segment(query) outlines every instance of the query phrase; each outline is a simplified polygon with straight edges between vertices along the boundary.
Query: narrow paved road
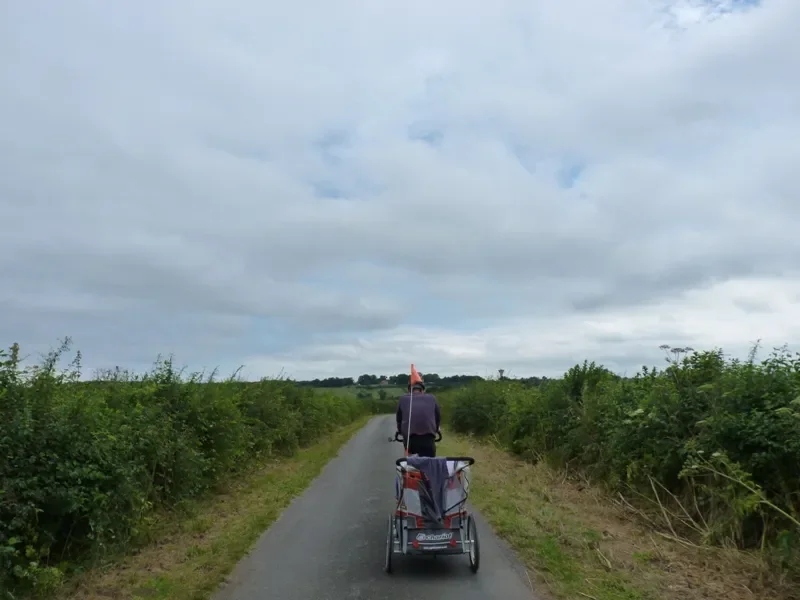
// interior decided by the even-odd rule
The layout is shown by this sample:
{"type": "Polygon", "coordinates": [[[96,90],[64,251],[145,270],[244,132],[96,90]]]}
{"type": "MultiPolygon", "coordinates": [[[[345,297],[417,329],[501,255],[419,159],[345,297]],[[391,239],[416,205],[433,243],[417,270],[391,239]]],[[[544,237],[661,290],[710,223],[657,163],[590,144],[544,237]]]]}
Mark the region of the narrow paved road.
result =
{"type": "Polygon", "coordinates": [[[395,430],[391,415],[373,419],[348,442],[303,495],[294,501],[259,541],[251,553],[237,565],[228,582],[215,596],[216,600],[392,600],[398,599],[475,600],[536,600],[523,569],[478,515],[476,520],[481,543],[481,565],[477,575],[470,572],[467,555],[432,558],[395,556],[394,571],[390,576],[383,571],[387,519],[394,508],[394,460],[402,454],[402,445],[386,441],[395,430]]]}

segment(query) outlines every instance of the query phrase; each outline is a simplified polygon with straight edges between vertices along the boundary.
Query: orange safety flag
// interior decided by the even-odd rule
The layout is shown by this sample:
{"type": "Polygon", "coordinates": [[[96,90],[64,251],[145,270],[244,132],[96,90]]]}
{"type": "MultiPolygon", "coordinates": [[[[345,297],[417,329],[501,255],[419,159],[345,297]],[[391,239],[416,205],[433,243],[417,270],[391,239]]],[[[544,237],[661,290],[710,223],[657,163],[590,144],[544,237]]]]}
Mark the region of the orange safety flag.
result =
{"type": "Polygon", "coordinates": [[[411,367],[410,383],[412,386],[417,383],[422,383],[422,377],[420,376],[413,363],[412,362],[411,367]]]}

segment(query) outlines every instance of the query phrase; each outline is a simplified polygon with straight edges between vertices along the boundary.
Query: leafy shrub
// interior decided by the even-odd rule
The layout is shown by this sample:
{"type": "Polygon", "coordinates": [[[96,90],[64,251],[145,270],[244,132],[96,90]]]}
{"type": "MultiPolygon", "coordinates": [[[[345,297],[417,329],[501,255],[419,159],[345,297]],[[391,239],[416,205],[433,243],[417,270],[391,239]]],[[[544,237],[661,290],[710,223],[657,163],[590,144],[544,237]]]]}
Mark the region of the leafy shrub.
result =
{"type": "Polygon", "coordinates": [[[91,381],[80,381],[80,353],[64,372],[56,369],[62,354],[68,350],[68,341],[35,368],[22,369],[17,345],[0,354],[0,589],[45,590],[58,585],[70,560],[92,557],[114,545],[123,544],[137,534],[146,516],[156,507],[171,507],[212,487],[223,473],[234,471],[258,457],[279,454],[287,455],[333,429],[377,409],[351,396],[322,393],[286,381],[266,380],[253,383],[234,380],[220,381],[197,374],[186,376],[175,370],[171,360],[159,360],[151,372],[138,376],[116,370],[91,381]]]}
{"type": "Polygon", "coordinates": [[[644,368],[632,378],[622,378],[591,362],[573,367],[559,380],[549,380],[534,388],[508,380],[475,383],[450,393],[446,399],[451,423],[456,431],[495,436],[515,453],[538,460],[543,458],[558,464],[571,463],[614,488],[683,506],[673,525],[694,533],[711,543],[733,543],[741,547],[762,547],[770,543],[789,561],[799,541],[800,502],[800,357],[780,348],[759,364],[752,353],[749,361],[726,360],[721,351],[698,352],[678,349],[666,370],[644,368]]]}

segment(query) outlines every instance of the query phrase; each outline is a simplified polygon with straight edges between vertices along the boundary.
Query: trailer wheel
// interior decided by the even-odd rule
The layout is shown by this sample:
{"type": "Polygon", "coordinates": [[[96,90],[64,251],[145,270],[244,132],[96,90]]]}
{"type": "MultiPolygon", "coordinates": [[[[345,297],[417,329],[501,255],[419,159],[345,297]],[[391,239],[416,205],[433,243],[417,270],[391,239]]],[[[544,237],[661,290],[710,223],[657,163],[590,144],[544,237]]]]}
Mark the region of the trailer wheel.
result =
{"type": "Polygon", "coordinates": [[[469,543],[469,553],[468,551],[470,568],[473,573],[477,573],[480,565],[480,547],[478,534],[474,518],[471,514],[468,518],[467,527],[467,536],[469,543]]]}
{"type": "Polygon", "coordinates": [[[388,520],[388,527],[386,544],[386,548],[384,569],[386,573],[391,574],[392,572],[392,561],[394,550],[394,518],[391,516],[388,520]]]}

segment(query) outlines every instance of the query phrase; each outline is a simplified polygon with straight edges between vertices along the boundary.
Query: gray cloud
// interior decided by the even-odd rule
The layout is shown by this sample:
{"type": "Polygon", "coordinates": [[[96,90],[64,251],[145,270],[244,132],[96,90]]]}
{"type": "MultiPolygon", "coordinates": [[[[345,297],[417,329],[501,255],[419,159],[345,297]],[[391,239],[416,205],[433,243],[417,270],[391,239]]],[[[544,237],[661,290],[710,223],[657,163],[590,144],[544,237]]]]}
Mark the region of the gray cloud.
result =
{"type": "MultiPolygon", "coordinates": [[[[665,313],[700,314],[696,294],[722,294],[728,281],[782,281],[793,290],[800,253],[794,223],[800,215],[800,185],[794,172],[800,149],[800,44],[794,34],[800,6],[784,0],[746,9],[722,1],[642,3],[624,0],[602,8],[588,0],[534,7],[516,0],[497,6],[479,2],[369,7],[351,0],[334,5],[315,3],[314,11],[242,0],[223,10],[211,2],[98,6],[84,1],[35,9],[16,3],[0,8],[0,313],[0,332],[36,349],[71,334],[93,364],[146,364],[160,351],[199,365],[252,363],[254,372],[290,363],[301,376],[332,369],[402,369],[416,351],[444,369],[481,369],[488,359],[479,350],[457,359],[459,345],[482,344],[519,371],[564,367],[592,353],[624,369],[649,358],[665,337],[686,335],[681,321],[654,332],[645,324],[665,313]],[[570,323],[572,338],[560,340],[549,358],[543,357],[535,338],[556,323],[570,323]],[[526,331],[531,339],[505,344],[502,332],[526,331]],[[584,329],[599,319],[618,330],[593,334],[584,329]],[[427,349],[396,340],[412,329],[427,349]],[[635,327],[618,314],[639,314],[635,327]],[[536,318],[538,330],[520,324],[536,318]]],[[[787,317],[791,305],[722,295],[717,300],[740,311],[741,335],[787,317]]]]}

